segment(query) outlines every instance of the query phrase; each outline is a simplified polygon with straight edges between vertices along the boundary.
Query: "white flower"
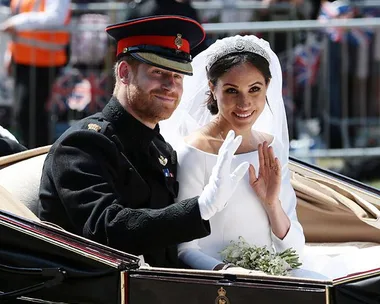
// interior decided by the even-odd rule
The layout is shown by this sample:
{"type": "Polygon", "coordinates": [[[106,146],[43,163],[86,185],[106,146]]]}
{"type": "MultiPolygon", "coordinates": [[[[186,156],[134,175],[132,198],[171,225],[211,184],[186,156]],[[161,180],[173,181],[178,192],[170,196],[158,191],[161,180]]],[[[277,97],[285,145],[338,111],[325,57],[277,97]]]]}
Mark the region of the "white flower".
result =
{"type": "Polygon", "coordinates": [[[302,265],[299,261],[299,257],[295,250],[290,248],[280,253],[273,253],[265,247],[251,246],[245,241],[243,237],[240,237],[238,242],[231,241],[231,244],[222,251],[220,253],[226,263],[232,263],[240,267],[248,269],[262,271],[268,274],[275,275],[287,275],[288,271],[297,268],[302,265]]]}

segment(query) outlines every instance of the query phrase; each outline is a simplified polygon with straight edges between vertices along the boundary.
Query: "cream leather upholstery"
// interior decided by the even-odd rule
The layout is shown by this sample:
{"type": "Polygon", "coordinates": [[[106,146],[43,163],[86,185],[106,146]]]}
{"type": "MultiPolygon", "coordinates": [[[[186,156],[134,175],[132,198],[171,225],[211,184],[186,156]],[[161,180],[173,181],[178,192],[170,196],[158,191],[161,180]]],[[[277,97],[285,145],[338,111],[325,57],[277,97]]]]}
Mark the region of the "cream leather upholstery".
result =
{"type": "Polygon", "coordinates": [[[380,203],[379,196],[322,173],[317,172],[304,167],[300,164],[292,163],[289,168],[292,171],[291,182],[297,196],[297,212],[298,218],[304,230],[305,237],[307,242],[325,243],[338,242],[371,242],[380,243],[380,203]]]}
{"type": "Polygon", "coordinates": [[[37,214],[37,208],[39,187],[42,171],[43,164],[47,154],[43,154],[24,160],[23,160],[4,168],[0,170],[0,186],[9,192],[12,196],[13,200],[21,202],[24,205],[35,214],[37,214]]]}
{"type": "Polygon", "coordinates": [[[39,218],[32,212],[22,203],[14,198],[6,189],[1,186],[0,187],[0,210],[2,210],[19,216],[25,218],[35,221],[40,222],[39,218]]]}

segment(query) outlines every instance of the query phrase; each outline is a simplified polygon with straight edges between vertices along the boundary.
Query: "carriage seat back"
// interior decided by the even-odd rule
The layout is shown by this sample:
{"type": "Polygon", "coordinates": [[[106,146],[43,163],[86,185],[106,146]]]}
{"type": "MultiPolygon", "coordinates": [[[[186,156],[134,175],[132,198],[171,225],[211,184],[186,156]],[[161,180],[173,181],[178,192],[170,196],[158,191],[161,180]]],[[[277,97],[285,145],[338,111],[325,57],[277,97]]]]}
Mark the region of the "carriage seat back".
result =
{"type": "Polygon", "coordinates": [[[15,163],[0,170],[0,186],[10,193],[15,201],[18,201],[27,207],[33,213],[37,216],[37,212],[39,197],[39,188],[43,165],[47,154],[42,154],[15,163]]]}

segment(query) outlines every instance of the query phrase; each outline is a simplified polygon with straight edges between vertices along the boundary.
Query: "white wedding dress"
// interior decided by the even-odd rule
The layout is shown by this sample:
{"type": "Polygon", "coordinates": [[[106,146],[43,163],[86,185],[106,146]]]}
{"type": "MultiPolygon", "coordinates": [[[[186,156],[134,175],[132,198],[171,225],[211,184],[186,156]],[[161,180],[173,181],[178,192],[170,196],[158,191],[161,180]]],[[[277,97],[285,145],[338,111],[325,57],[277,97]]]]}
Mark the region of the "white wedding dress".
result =
{"type": "MultiPolygon", "coordinates": [[[[291,276],[311,279],[330,280],[341,278],[354,273],[363,272],[380,267],[380,245],[372,244],[366,248],[360,248],[354,243],[310,245],[306,244],[301,226],[297,219],[295,208],[296,204],[296,198],[290,183],[288,170],[286,166],[282,168],[283,178],[280,198],[283,207],[291,222],[291,226],[285,238],[281,240],[272,233],[267,216],[264,209],[249,184],[247,173],[243,178],[225,209],[218,213],[210,219],[211,234],[204,238],[183,243],[178,246],[180,259],[192,268],[201,269],[212,269],[223,260],[220,253],[232,240],[237,241],[241,235],[249,244],[259,246],[266,246],[271,249],[280,252],[288,248],[295,248],[300,255],[302,263],[301,268],[290,272],[291,276]]],[[[178,180],[180,185],[179,200],[199,195],[208,181],[212,168],[216,162],[217,156],[200,150],[191,146],[184,141],[178,147],[178,180]]],[[[258,171],[258,158],[257,151],[233,156],[231,172],[244,161],[249,161],[258,171]]]]}
{"type": "MultiPolygon", "coordinates": [[[[260,136],[260,132],[269,134],[274,138],[272,142],[274,153],[279,159],[282,166],[282,183],[280,197],[284,210],[291,221],[291,227],[283,240],[278,239],[271,231],[266,213],[248,183],[248,172],[243,179],[225,209],[218,213],[210,219],[211,234],[204,238],[179,245],[179,257],[192,268],[205,269],[212,269],[221,261],[220,252],[232,240],[237,241],[240,235],[252,245],[267,246],[274,250],[281,251],[291,247],[297,250],[303,262],[301,269],[292,271],[290,275],[302,277],[320,279],[332,279],[342,277],[355,272],[359,272],[380,267],[380,246],[359,249],[353,246],[338,254],[327,253],[328,247],[323,247],[304,245],[303,231],[296,215],[296,197],[290,182],[290,176],[288,167],[289,145],[287,122],[284,104],[282,97],[282,76],[281,67],[277,56],[271,49],[269,43],[252,35],[242,36],[237,35],[219,40],[195,57],[192,63],[194,71],[194,76],[184,76],[184,92],[180,104],[170,119],[160,122],[161,132],[166,140],[177,150],[179,163],[178,167],[179,195],[179,200],[199,195],[208,181],[212,168],[216,161],[217,156],[197,149],[184,142],[184,137],[210,122],[212,116],[206,107],[204,102],[208,88],[208,81],[205,68],[212,57],[235,45],[240,49],[246,47],[251,51],[250,46],[257,45],[263,49],[270,57],[270,69],[272,76],[267,93],[268,104],[252,127],[252,132],[258,132],[253,136],[260,136]]],[[[234,155],[232,171],[236,166],[244,161],[252,163],[258,173],[258,159],[257,152],[234,155]]]]}
{"type": "MultiPolygon", "coordinates": [[[[280,198],[284,210],[291,222],[291,226],[285,238],[281,240],[272,233],[267,214],[250,185],[248,171],[243,178],[229,202],[226,208],[219,212],[210,219],[211,234],[204,238],[185,243],[179,244],[179,256],[181,260],[191,267],[201,269],[212,269],[223,260],[219,252],[230,244],[231,240],[238,241],[241,235],[250,245],[265,246],[271,250],[281,252],[289,248],[294,248],[301,256],[304,245],[304,237],[301,225],[297,219],[295,208],[297,203],[294,191],[290,183],[290,177],[287,165],[282,167],[282,184],[280,198]]],[[[200,195],[207,183],[217,159],[217,155],[204,152],[189,145],[183,141],[181,145],[177,147],[178,159],[178,179],[180,187],[178,200],[200,195]]],[[[251,163],[258,173],[258,151],[233,156],[231,172],[244,161],[251,163]]],[[[272,146],[276,152],[276,143],[274,139],[272,146]]]]}

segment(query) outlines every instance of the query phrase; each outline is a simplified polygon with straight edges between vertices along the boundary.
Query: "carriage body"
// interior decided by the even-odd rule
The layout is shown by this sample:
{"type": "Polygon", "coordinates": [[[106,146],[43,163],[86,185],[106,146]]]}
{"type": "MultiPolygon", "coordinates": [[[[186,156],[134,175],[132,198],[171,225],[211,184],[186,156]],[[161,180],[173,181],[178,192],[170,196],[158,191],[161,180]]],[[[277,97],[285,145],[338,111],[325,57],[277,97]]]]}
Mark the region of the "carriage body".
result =
{"type": "MultiPolygon", "coordinates": [[[[113,249],[68,232],[48,223],[43,223],[34,218],[32,202],[36,197],[40,172],[47,148],[40,148],[0,159],[0,245],[0,302],[39,303],[113,303],[117,304],[158,303],[172,304],[249,303],[254,299],[257,303],[304,303],[316,304],[329,303],[376,303],[380,298],[380,268],[369,267],[358,272],[350,273],[343,277],[326,280],[300,278],[284,276],[237,275],[213,271],[148,267],[142,263],[139,257],[113,249]]],[[[327,250],[340,250],[347,245],[380,247],[380,233],[377,212],[380,208],[380,191],[331,172],[292,159],[290,165],[293,186],[297,193],[299,219],[303,227],[308,244],[327,250]]]]}

